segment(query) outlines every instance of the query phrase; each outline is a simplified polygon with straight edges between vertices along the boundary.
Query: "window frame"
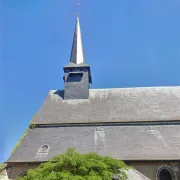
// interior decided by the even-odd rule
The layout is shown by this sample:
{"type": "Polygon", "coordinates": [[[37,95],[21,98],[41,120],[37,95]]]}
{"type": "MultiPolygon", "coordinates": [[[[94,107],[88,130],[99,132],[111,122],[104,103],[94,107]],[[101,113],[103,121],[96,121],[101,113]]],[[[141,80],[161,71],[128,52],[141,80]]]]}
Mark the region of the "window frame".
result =
{"type": "Polygon", "coordinates": [[[47,144],[42,145],[39,149],[38,152],[38,153],[45,154],[47,154],[49,152],[50,146],[47,144]],[[42,151],[43,146],[44,147],[47,146],[47,150],[46,151],[42,151]]]}
{"type": "Polygon", "coordinates": [[[171,167],[167,165],[163,165],[161,166],[157,169],[156,176],[156,180],[160,180],[160,174],[162,170],[166,170],[170,173],[172,180],[177,180],[177,176],[175,172],[172,167],[171,167]]]}

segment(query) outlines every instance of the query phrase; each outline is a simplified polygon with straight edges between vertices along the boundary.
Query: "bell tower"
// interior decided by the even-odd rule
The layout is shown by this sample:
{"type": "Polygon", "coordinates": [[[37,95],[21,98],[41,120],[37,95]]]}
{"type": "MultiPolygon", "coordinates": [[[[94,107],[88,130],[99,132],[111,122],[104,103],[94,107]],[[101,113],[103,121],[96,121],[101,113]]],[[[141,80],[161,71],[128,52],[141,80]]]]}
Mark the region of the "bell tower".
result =
{"type": "Polygon", "coordinates": [[[74,99],[88,99],[89,97],[89,93],[90,83],[92,83],[92,79],[91,75],[90,66],[87,64],[86,63],[84,55],[83,47],[82,43],[82,39],[79,20],[79,15],[77,14],[73,41],[71,53],[70,62],[65,66],[64,67],[64,74],[65,74],[63,78],[64,80],[64,98],[65,100],[74,99]]]}

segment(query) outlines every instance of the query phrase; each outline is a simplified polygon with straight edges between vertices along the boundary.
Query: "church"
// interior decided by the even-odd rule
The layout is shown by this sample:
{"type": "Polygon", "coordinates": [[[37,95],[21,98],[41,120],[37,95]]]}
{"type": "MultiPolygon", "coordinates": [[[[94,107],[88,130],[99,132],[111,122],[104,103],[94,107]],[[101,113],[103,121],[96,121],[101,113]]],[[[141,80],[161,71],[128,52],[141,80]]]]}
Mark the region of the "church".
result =
{"type": "Polygon", "coordinates": [[[40,163],[45,162],[53,157],[65,152],[67,148],[74,147],[80,153],[94,152],[104,156],[110,156],[117,159],[123,160],[126,164],[134,167],[135,169],[128,173],[129,180],[180,180],[180,86],[168,87],[148,87],[126,88],[98,89],[90,89],[90,85],[93,81],[91,70],[91,66],[85,60],[80,27],[79,16],[77,16],[71,53],[70,61],[63,67],[64,75],[63,79],[64,83],[64,90],[50,90],[38,112],[35,115],[25,136],[6,162],[7,179],[13,179],[25,175],[28,169],[36,168],[40,163]]]}

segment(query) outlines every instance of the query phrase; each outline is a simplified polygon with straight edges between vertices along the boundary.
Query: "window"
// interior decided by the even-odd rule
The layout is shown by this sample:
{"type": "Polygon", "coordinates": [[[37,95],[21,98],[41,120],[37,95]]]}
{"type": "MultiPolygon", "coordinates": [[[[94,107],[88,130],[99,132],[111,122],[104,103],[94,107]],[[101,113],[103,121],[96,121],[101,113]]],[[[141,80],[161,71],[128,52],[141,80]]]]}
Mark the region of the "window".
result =
{"type": "Polygon", "coordinates": [[[165,165],[164,165],[160,167],[159,167],[157,171],[156,178],[156,180],[177,180],[177,178],[176,174],[173,169],[169,166],[165,165]]]}
{"type": "Polygon", "coordinates": [[[49,147],[49,145],[44,145],[42,146],[41,146],[38,152],[39,153],[48,153],[49,147]]]}
{"type": "Polygon", "coordinates": [[[48,144],[45,144],[41,146],[36,154],[35,159],[42,160],[42,161],[45,160],[48,155],[48,154],[50,147],[48,144]]]}
{"type": "Polygon", "coordinates": [[[67,78],[67,82],[80,82],[83,76],[83,73],[72,73],[70,74],[69,74],[67,78]]]}
{"type": "Polygon", "coordinates": [[[161,170],[161,171],[159,176],[160,180],[172,180],[172,179],[171,175],[169,171],[165,169],[161,170]]]}

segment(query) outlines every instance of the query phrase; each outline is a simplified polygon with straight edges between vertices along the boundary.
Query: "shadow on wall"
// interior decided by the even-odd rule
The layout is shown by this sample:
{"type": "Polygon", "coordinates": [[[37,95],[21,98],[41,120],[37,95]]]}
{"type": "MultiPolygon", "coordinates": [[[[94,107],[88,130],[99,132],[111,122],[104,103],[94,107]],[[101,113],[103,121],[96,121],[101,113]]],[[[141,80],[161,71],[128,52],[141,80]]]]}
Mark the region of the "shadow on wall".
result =
{"type": "Polygon", "coordinates": [[[53,93],[59,96],[63,99],[64,99],[64,90],[57,90],[57,91],[53,93]]]}

